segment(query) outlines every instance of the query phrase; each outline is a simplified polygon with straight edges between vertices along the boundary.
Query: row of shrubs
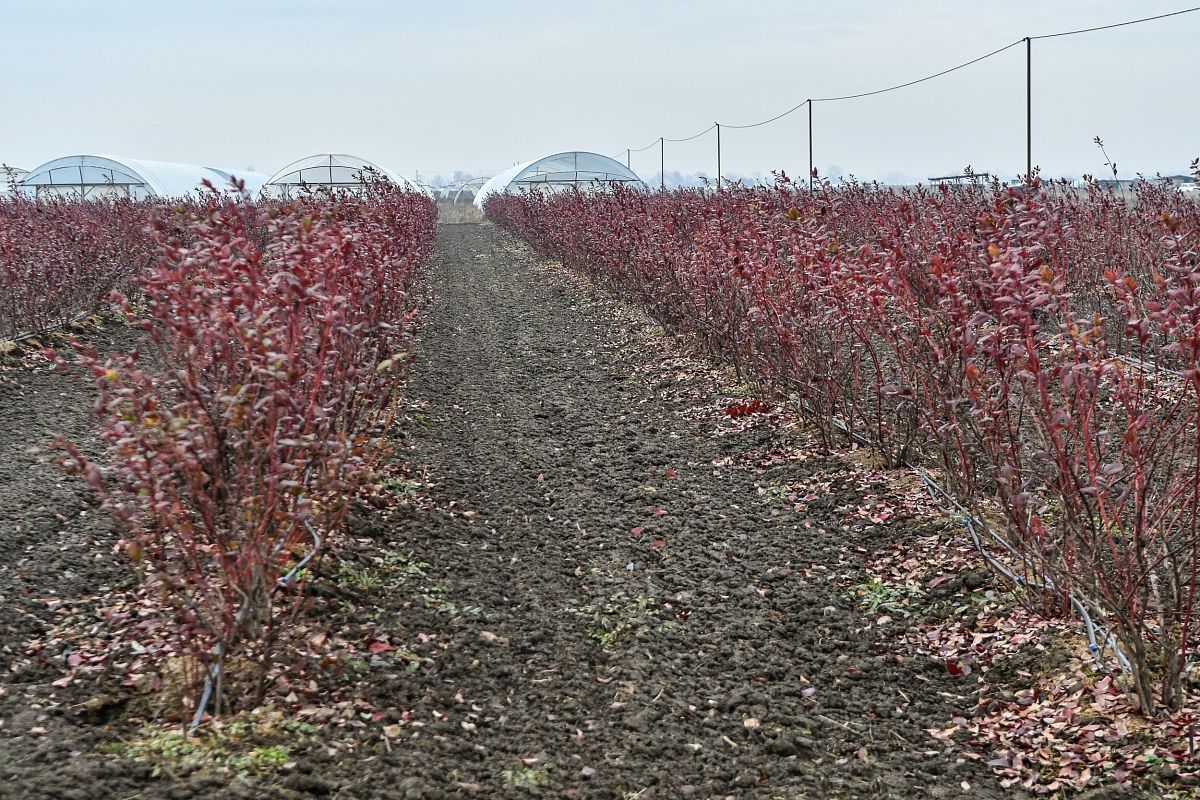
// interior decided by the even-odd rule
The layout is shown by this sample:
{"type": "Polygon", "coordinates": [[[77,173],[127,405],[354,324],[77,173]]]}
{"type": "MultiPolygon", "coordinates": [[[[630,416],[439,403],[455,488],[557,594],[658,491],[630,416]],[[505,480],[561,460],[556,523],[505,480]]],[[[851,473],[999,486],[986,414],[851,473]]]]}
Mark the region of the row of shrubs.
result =
{"type": "Polygon", "coordinates": [[[1127,195],[1091,183],[1081,188],[1036,180],[1014,187],[992,183],[898,190],[855,184],[802,189],[782,179],[775,187],[650,193],[627,191],[489,197],[485,210],[490,219],[645,308],[670,331],[695,341],[771,395],[791,399],[831,442],[844,428],[872,445],[886,463],[935,467],[966,510],[989,520],[1014,550],[1028,582],[1076,593],[1115,634],[1132,667],[1143,711],[1180,708],[1187,688],[1186,662],[1197,650],[1197,579],[1200,567],[1200,206],[1167,185],[1143,180],[1127,195]]]}
{"type": "Polygon", "coordinates": [[[128,288],[130,281],[155,261],[155,251],[150,231],[152,217],[162,206],[146,201],[112,200],[83,203],[64,199],[37,201],[17,196],[0,200],[0,343],[39,333],[99,310],[110,291],[128,288]]]}
{"type": "Polygon", "coordinates": [[[335,546],[350,503],[389,454],[387,434],[396,412],[403,367],[425,304],[420,278],[436,237],[437,209],[429,199],[379,182],[361,196],[312,195],[296,201],[254,203],[219,192],[184,204],[13,200],[0,204],[0,281],[19,290],[0,311],[1,331],[36,330],[70,321],[80,311],[114,307],[137,331],[135,348],[111,355],[74,342],[78,356],[45,351],[65,367],[81,363],[95,380],[105,455],[89,459],[75,443],[61,442],[67,467],[83,475],[123,525],[122,548],[137,568],[149,617],[138,621],[138,636],[153,644],[159,663],[184,664],[186,709],[192,719],[261,700],[285,624],[297,609],[315,557],[335,546]]]}

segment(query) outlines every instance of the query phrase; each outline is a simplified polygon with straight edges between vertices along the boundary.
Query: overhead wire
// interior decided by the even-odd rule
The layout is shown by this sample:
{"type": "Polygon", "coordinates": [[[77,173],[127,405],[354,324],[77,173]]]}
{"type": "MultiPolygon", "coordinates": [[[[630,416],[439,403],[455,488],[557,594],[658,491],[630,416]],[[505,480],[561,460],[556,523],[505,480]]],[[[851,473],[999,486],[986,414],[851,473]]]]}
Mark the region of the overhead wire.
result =
{"type": "Polygon", "coordinates": [[[616,158],[623,154],[629,154],[642,152],[660,144],[660,139],[655,139],[652,143],[640,148],[628,148],[613,156],[615,158],[616,158]]]}
{"type": "MultiPolygon", "coordinates": [[[[998,55],[1022,43],[1101,31],[1169,18],[1200,11],[1200,5],[1172,12],[1110,24],[1021,38],[980,56],[949,68],[914,80],[876,90],[840,96],[810,98],[769,119],[742,125],[722,125],[732,129],[750,129],[773,123],[814,102],[833,102],[873,96],[903,89],[947,75],[998,55]]],[[[1013,554],[1020,557],[1025,567],[1029,566],[1023,555],[977,520],[949,493],[943,489],[923,470],[917,469],[918,475],[935,501],[944,501],[950,505],[943,509],[949,513],[960,515],[977,548],[992,567],[1019,585],[1037,589],[1056,591],[1062,590],[1048,579],[1029,581],[1014,573],[990,555],[981,540],[977,528],[981,527],[1013,554]]],[[[1082,619],[1092,654],[1100,661],[1104,648],[1110,648],[1125,671],[1131,671],[1131,664],[1116,644],[1115,637],[1096,623],[1083,602],[1073,594],[1068,593],[1071,603],[1082,619]]],[[[719,128],[720,123],[715,123],[704,130],[691,136],[679,139],[662,138],[634,152],[638,152],[666,142],[678,143],[690,141],[719,128]]],[[[848,428],[843,428],[848,435],[855,436],[848,428]]]]}
{"type": "Polygon", "coordinates": [[[812,101],[808,99],[781,113],[769,119],[754,123],[740,125],[728,124],[723,124],[722,127],[727,127],[733,129],[746,129],[758,127],[774,122],[787,116],[805,106],[812,101]]]}
{"type": "Polygon", "coordinates": [[[853,99],[877,95],[902,89],[940,77],[975,64],[999,54],[1022,43],[1025,39],[1019,39],[1009,44],[973,59],[955,66],[927,76],[885,88],[870,91],[847,95],[827,97],[813,98],[811,102],[829,102],[853,99]]]}
{"type": "Polygon", "coordinates": [[[663,137],[660,141],[675,143],[680,143],[693,140],[708,133],[716,128],[718,124],[714,123],[707,128],[700,132],[691,136],[683,138],[675,139],[663,137]]]}
{"type": "Polygon", "coordinates": [[[1200,6],[1197,6],[1158,15],[1099,26],[1028,37],[1032,40],[1038,40],[1086,33],[1117,28],[1177,16],[1193,12],[1200,11],[1200,6]]]}
{"type": "MultiPolygon", "coordinates": [[[[912,86],[938,78],[973,65],[1013,48],[1023,42],[1083,34],[1149,22],[1200,11],[1200,5],[1162,14],[1098,26],[1024,37],[973,59],[929,75],[889,87],[853,94],[806,99],[785,111],[762,121],[740,125],[720,124],[731,129],[750,129],[773,123],[812,103],[819,102],[831,102],[862,98],[887,93],[912,86]]],[[[644,147],[628,152],[640,152],[663,142],[679,143],[695,139],[715,129],[715,124],[692,136],[680,139],[661,138],[644,147]]]]}

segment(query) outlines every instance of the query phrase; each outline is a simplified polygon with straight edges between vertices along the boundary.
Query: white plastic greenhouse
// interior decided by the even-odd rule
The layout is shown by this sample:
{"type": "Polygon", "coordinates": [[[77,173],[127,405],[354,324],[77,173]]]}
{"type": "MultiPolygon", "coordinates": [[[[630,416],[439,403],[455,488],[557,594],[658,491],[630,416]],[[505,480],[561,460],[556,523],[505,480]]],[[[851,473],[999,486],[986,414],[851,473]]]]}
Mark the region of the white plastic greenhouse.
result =
{"type": "Polygon", "coordinates": [[[467,203],[472,202],[478,192],[490,179],[486,177],[476,177],[457,180],[441,188],[439,192],[440,199],[456,203],[462,202],[467,203]]]}
{"type": "Polygon", "coordinates": [[[429,195],[430,191],[366,159],[350,155],[325,153],[313,155],[296,161],[280,169],[266,181],[264,192],[265,196],[286,199],[303,187],[316,190],[359,192],[365,186],[364,174],[371,171],[399,186],[429,195]]]}
{"type": "Polygon", "coordinates": [[[586,189],[604,188],[618,182],[644,185],[639,177],[626,166],[608,156],[584,151],[570,151],[556,154],[509,168],[490,179],[476,194],[475,205],[480,208],[488,195],[526,189],[548,191],[556,191],[571,187],[586,189]]]}
{"type": "Polygon", "coordinates": [[[245,170],[230,170],[179,163],[154,161],[109,155],[73,155],[49,161],[29,171],[22,179],[19,187],[22,193],[34,197],[68,196],[91,200],[108,197],[149,198],[182,198],[201,192],[203,180],[208,180],[216,189],[227,190],[232,174],[244,181],[246,191],[252,195],[258,192],[267,178],[266,174],[245,170]]]}
{"type": "Polygon", "coordinates": [[[0,198],[11,194],[13,185],[19,183],[22,178],[27,174],[27,170],[0,163],[0,198]]]}

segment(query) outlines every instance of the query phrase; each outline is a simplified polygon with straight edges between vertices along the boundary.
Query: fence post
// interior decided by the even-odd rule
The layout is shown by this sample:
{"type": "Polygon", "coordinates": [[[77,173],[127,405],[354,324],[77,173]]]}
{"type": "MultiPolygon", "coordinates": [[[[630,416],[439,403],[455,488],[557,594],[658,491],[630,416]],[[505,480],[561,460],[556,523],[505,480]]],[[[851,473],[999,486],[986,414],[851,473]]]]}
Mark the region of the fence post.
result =
{"type": "Polygon", "coordinates": [[[1032,177],[1032,108],[1031,89],[1032,85],[1031,74],[1031,37],[1025,37],[1027,61],[1027,80],[1026,84],[1027,104],[1027,123],[1026,127],[1027,139],[1027,170],[1026,174],[1027,182],[1032,177]]]}
{"type": "Polygon", "coordinates": [[[808,108],[808,184],[811,193],[813,186],[813,102],[811,98],[806,101],[808,108]]]}
{"type": "Polygon", "coordinates": [[[717,159],[717,185],[718,191],[720,190],[722,185],[721,170],[721,135],[719,123],[714,122],[716,129],[717,159]]]}

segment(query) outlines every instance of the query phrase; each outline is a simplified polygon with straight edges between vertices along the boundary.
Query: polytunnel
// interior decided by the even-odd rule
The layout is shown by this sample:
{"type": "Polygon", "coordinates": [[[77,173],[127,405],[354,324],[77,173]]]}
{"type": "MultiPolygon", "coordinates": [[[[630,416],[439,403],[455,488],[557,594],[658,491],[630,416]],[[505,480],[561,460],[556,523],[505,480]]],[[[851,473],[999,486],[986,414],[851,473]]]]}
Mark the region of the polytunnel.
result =
{"type": "Polygon", "coordinates": [[[22,178],[27,174],[27,170],[0,163],[0,197],[4,197],[13,193],[13,188],[18,185],[22,178]]]}
{"type": "Polygon", "coordinates": [[[441,188],[440,198],[455,203],[462,202],[466,203],[472,202],[478,192],[490,179],[486,177],[477,177],[457,180],[441,188]]]}
{"type": "Polygon", "coordinates": [[[605,187],[617,183],[644,185],[639,177],[626,166],[608,156],[584,151],[569,151],[556,154],[509,168],[490,179],[476,194],[475,205],[481,209],[488,195],[528,189],[553,192],[572,187],[584,189],[605,187]]]}
{"type": "Polygon", "coordinates": [[[268,179],[264,188],[264,194],[269,197],[288,199],[300,189],[305,189],[359,193],[365,188],[367,175],[373,173],[403,188],[425,194],[431,194],[427,189],[401,176],[366,159],[351,155],[326,153],[308,156],[283,167],[268,179]]]}
{"type": "Polygon", "coordinates": [[[68,196],[89,200],[114,197],[125,197],[133,199],[160,198],[180,199],[197,194],[202,190],[202,183],[206,180],[219,190],[230,191],[230,178],[235,175],[245,182],[245,191],[252,195],[258,192],[267,178],[266,174],[245,170],[232,170],[181,163],[156,161],[109,155],[73,155],[49,161],[29,171],[21,180],[19,188],[22,193],[34,197],[68,196]]]}

